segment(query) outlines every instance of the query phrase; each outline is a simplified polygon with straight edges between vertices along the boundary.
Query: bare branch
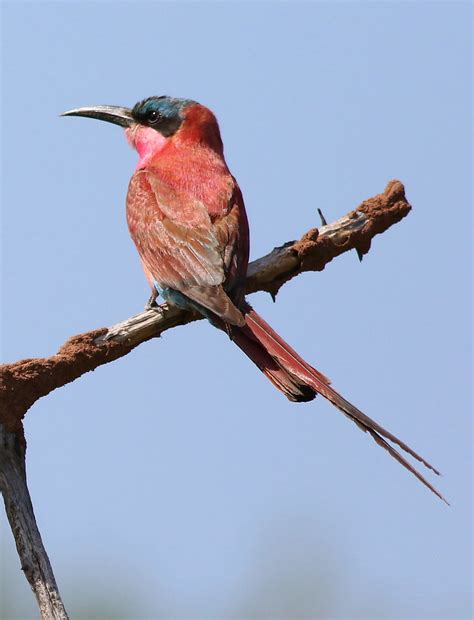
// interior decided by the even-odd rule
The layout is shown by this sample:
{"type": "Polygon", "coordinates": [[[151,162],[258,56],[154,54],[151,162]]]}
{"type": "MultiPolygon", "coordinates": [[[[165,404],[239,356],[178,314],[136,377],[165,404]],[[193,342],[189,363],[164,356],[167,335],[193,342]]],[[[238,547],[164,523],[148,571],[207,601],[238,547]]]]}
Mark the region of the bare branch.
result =
{"type": "Polygon", "coordinates": [[[11,528],[14,534],[16,545],[22,568],[36,597],[42,620],[67,620],[68,618],[60,596],[49,560],[36,524],[33,508],[26,481],[25,462],[25,442],[22,434],[6,432],[4,428],[0,423],[0,489],[3,495],[6,512],[11,528]]]}
{"type": "MultiPolygon", "coordinates": [[[[22,418],[35,401],[55,389],[75,380],[83,374],[127,354],[140,343],[158,336],[166,330],[201,318],[164,304],[156,310],[148,310],[109,328],[104,328],[72,337],[61,348],[58,353],[48,358],[27,359],[2,366],[2,382],[0,386],[0,420],[11,433],[20,430],[22,418]]],[[[347,251],[357,249],[362,255],[368,252],[373,237],[399,221],[408,214],[411,208],[405,197],[403,184],[398,181],[392,181],[386,186],[385,192],[363,202],[358,208],[331,224],[309,230],[300,240],[289,242],[249,265],[246,292],[266,291],[275,296],[282,285],[300,273],[307,271],[320,271],[335,257],[347,251]]]]}
{"type": "MultiPolygon", "coordinates": [[[[36,596],[43,620],[67,620],[67,615],[62,603],[52,570],[37,527],[26,481],[25,462],[25,444],[22,419],[34,402],[59,387],[73,381],[85,373],[128,354],[137,345],[159,335],[165,330],[197,320],[201,317],[163,304],[158,309],[143,312],[107,329],[103,328],[70,338],[55,355],[45,358],[26,359],[0,367],[0,487],[24,572],[36,596]]],[[[391,181],[383,193],[362,203],[358,208],[332,224],[310,230],[298,241],[290,241],[249,265],[246,292],[267,291],[274,298],[282,285],[301,272],[322,270],[332,259],[346,251],[356,249],[360,258],[369,250],[372,238],[399,221],[408,214],[411,208],[405,197],[403,185],[398,181],[391,181]]]]}

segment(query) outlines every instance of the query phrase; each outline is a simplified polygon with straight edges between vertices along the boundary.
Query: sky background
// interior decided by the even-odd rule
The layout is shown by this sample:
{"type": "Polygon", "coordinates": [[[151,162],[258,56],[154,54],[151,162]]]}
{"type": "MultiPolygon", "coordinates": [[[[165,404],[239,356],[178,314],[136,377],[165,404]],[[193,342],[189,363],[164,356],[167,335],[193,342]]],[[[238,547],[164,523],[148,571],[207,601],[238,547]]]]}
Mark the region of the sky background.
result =
{"type": "MultiPolygon", "coordinates": [[[[174,330],[44,398],[31,409],[25,421],[29,483],[38,522],[68,611],[74,619],[282,620],[328,618],[340,619],[463,620],[471,617],[471,514],[472,480],[470,292],[471,172],[471,4],[466,2],[268,3],[3,3],[2,218],[2,360],[52,355],[70,335],[115,323],[141,310],[149,292],[125,224],[124,200],[136,157],[118,128],[86,119],[57,117],[65,109],[92,104],[130,105],[147,96],[164,94],[195,99],[209,106],[219,118],[228,162],[244,193],[252,231],[253,259],[318,225],[317,208],[332,222],[397,178],[403,182],[414,210],[404,221],[377,238],[361,265],[354,251],[339,257],[321,273],[300,275],[282,289],[275,304],[262,292],[250,298],[255,307],[307,359],[331,377],[336,388],[441,469],[444,477],[433,481],[453,504],[449,509],[323,399],[298,406],[287,401],[224,336],[204,321],[174,330]]],[[[36,605],[20,567],[5,515],[1,514],[0,617],[6,620],[37,618],[36,605]]]]}

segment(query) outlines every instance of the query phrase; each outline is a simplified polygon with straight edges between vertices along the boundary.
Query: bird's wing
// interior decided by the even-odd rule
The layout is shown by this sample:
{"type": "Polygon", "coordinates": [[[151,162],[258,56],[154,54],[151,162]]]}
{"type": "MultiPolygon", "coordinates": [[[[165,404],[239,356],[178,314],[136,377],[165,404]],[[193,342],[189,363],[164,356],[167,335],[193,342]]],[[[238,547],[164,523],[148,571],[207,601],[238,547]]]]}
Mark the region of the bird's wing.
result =
{"type": "Polygon", "coordinates": [[[225,289],[239,309],[244,299],[249,255],[249,240],[248,225],[242,195],[236,182],[234,191],[229,202],[229,211],[225,217],[215,219],[213,223],[216,237],[221,248],[225,248],[223,258],[226,278],[225,289]]]}
{"type": "Polygon", "coordinates": [[[148,171],[137,171],[131,181],[127,198],[127,217],[131,235],[137,247],[145,270],[160,287],[178,291],[191,300],[209,310],[227,322],[234,324],[243,324],[243,317],[226,293],[223,287],[229,267],[228,256],[232,255],[232,245],[235,241],[237,221],[232,215],[232,205],[229,197],[229,209],[213,222],[204,204],[186,194],[179,194],[148,171]]]}

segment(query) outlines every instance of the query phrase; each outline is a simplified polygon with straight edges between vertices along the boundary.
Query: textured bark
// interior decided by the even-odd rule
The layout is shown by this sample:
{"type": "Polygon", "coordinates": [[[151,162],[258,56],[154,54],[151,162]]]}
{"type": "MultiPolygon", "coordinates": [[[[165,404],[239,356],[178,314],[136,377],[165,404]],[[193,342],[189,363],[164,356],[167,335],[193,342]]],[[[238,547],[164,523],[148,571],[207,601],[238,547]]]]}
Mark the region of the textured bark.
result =
{"type": "MultiPolygon", "coordinates": [[[[158,309],[143,312],[109,328],[102,328],[71,337],[52,357],[27,359],[0,366],[0,489],[3,495],[7,514],[15,540],[22,568],[35,594],[43,620],[62,620],[67,619],[50,564],[37,527],[26,481],[25,462],[26,443],[24,439],[22,419],[31,406],[39,399],[55,389],[73,381],[85,373],[128,354],[137,345],[159,335],[166,330],[199,319],[199,316],[162,304],[158,309]]],[[[282,285],[303,271],[320,271],[335,257],[347,251],[356,250],[360,258],[369,251],[372,239],[406,216],[411,208],[405,197],[403,185],[398,181],[391,181],[383,193],[365,201],[358,208],[331,224],[309,230],[300,240],[286,243],[249,265],[246,292],[267,291],[274,298],[282,285]]]]}
{"type": "MultiPolygon", "coordinates": [[[[72,337],[52,357],[27,359],[1,366],[0,395],[0,421],[9,432],[20,431],[22,418],[35,401],[57,388],[75,380],[83,374],[127,354],[137,345],[159,335],[168,329],[197,320],[201,317],[162,304],[158,309],[145,311],[109,328],[102,328],[72,337]]],[[[267,290],[274,298],[282,285],[300,273],[307,271],[321,271],[335,257],[354,248],[362,255],[368,252],[373,237],[399,221],[408,214],[411,208],[405,197],[403,185],[398,181],[392,181],[386,187],[385,192],[365,201],[357,208],[332,224],[312,229],[305,233],[300,240],[288,242],[250,264],[246,289],[248,293],[267,290]]]]}
{"type": "Polygon", "coordinates": [[[32,504],[26,481],[25,460],[25,443],[21,434],[5,432],[4,426],[0,424],[0,487],[4,500],[6,512],[15,540],[22,569],[36,597],[42,620],[67,620],[68,616],[64,608],[47,554],[37,527],[32,504]]]}

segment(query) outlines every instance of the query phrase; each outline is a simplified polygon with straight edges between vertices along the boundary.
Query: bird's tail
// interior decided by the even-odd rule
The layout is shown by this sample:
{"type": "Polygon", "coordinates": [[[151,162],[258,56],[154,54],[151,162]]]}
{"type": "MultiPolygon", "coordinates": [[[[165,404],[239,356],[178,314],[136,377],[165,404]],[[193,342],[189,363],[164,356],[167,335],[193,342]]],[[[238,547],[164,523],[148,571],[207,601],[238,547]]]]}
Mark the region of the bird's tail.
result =
{"type": "Polygon", "coordinates": [[[439,475],[437,470],[402,441],[359,410],[331,387],[329,379],[302,359],[253,309],[249,304],[245,303],[241,309],[245,317],[246,325],[242,327],[231,326],[231,337],[237,345],[260,369],[275,386],[279,390],[290,400],[299,402],[312,400],[317,394],[321,394],[333,404],[362,430],[369,433],[378,445],[384,448],[394,458],[442,500],[448,503],[444,497],[412,466],[392,444],[396,445],[435,473],[439,475]]]}

